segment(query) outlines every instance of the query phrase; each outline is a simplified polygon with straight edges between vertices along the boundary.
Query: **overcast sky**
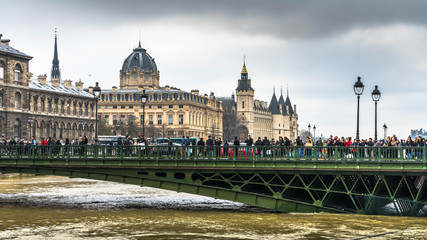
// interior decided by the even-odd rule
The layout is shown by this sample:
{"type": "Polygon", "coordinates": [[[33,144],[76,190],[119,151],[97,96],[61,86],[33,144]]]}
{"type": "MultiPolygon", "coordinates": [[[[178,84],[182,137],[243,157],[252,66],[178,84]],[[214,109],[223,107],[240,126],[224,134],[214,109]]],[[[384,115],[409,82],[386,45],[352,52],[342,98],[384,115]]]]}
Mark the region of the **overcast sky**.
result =
{"type": "Polygon", "coordinates": [[[242,66],[243,55],[246,55],[246,65],[258,100],[270,101],[274,86],[279,97],[281,86],[285,95],[288,83],[291,102],[297,105],[300,129],[306,129],[309,123],[317,127],[316,135],[355,136],[357,99],[352,88],[359,75],[366,87],[361,99],[360,125],[361,137],[365,138],[374,136],[374,103],[370,95],[376,84],[383,94],[378,104],[378,136],[383,137],[382,125],[386,123],[391,134],[395,133],[401,138],[406,138],[412,129],[426,127],[427,59],[427,1],[370,0],[346,1],[319,0],[305,1],[206,1],[199,0],[171,1],[110,0],[106,1],[17,1],[2,2],[0,32],[4,38],[10,38],[12,46],[34,57],[30,64],[30,70],[35,76],[46,73],[50,76],[53,55],[54,29],[58,27],[58,48],[62,79],[83,80],[86,87],[98,81],[103,89],[119,86],[119,72],[124,60],[138,44],[140,30],[142,45],[155,60],[160,71],[160,84],[178,87],[184,90],[199,89],[202,94],[212,91],[218,96],[230,96],[236,87],[242,66]]]}

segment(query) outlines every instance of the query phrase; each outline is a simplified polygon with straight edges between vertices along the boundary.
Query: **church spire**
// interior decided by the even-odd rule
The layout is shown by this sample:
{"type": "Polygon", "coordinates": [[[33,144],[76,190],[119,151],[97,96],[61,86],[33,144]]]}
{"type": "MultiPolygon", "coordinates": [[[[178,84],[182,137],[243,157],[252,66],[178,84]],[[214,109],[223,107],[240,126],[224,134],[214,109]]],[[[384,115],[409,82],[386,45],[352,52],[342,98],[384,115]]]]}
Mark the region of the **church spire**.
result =
{"type": "Polygon", "coordinates": [[[60,79],[60,74],[59,63],[57,47],[57,30],[55,27],[55,38],[54,53],[54,57],[53,59],[52,64],[51,79],[56,78],[60,79]]]}
{"type": "Polygon", "coordinates": [[[248,73],[246,68],[245,61],[246,56],[244,54],[243,60],[244,58],[244,62],[241,74],[241,80],[247,80],[248,78],[248,73]]]}

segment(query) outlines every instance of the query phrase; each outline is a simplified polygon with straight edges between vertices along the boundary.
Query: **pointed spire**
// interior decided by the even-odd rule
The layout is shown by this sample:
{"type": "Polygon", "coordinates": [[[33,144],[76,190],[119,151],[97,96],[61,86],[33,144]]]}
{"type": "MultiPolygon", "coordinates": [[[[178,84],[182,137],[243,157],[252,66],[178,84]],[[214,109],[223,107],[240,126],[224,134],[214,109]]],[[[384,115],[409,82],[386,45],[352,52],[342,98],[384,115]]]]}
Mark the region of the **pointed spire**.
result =
{"type": "Polygon", "coordinates": [[[287,97],[289,97],[289,84],[287,82],[287,97]]]}
{"type": "Polygon", "coordinates": [[[244,64],[243,65],[242,72],[240,73],[244,74],[248,74],[245,64],[245,60],[246,56],[244,54],[243,60],[244,58],[244,64]]]}
{"type": "Polygon", "coordinates": [[[58,60],[57,40],[57,30],[55,27],[55,36],[54,53],[54,57],[52,63],[51,79],[56,78],[60,79],[59,58],[58,60]]]}

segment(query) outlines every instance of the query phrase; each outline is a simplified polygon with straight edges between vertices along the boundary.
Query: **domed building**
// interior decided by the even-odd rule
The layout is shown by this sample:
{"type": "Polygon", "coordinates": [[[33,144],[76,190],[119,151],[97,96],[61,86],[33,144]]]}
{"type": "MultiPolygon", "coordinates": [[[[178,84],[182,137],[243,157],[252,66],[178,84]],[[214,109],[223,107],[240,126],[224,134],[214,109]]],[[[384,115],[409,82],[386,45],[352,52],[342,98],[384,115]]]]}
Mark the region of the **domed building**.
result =
{"type": "Polygon", "coordinates": [[[117,135],[123,135],[130,134],[133,138],[144,133],[148,137],[154,139],[160,137],[180,137],[185,136],[206,138],[210,135],[217,137],[222,135],[222,124],[223,110],[220,102],[213,93],[201,95],[198,90],[184,91],[176,87],[168,86],[160,86],[160,73],[153,57],[148,54],[146,49],[142,48],[140,41],[139,44],[124,61],[120,73],[120,88],[114,86],[110,89],[102,89],[98,109],[106,123],[113,131],[117,135]],[[146,94],[148,99],[144,106],[141,101],[141,94],[146,94]]]}
{"type": "Polygon", "coordinates": [[[139,42],[139,46],[133,50],[133,51],[125,60],[123,64],[122,68],[120,72],[120,89],[135,89],[145,87],[159,88],[159,71],[157,70],[157,66],[153,58],[147,53],[146,49],[142,48],[139,42]]]}

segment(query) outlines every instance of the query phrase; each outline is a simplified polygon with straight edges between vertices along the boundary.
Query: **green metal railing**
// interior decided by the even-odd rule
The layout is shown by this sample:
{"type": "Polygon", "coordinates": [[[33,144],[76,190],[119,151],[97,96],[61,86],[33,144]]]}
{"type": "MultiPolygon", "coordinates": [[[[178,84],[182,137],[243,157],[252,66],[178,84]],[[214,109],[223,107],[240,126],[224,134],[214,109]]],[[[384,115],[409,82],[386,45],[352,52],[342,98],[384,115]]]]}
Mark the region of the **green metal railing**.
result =
{"type": "Polygon", "coordinates": [[[288,147],[280,146],[125,146],[120,146],[76,145],[46,146],[14,145],[4,145],[0,147],[0,158],[64,158],[69,159],[76,158],[105,159],[109,158],[122,159],[136,159],[140,160],[149,159],[160,160],[165,159],[174,160],[185,159],[200,160],[204,159],[215,160],[251,160],[255,161],[270,160],[295,160],[318,161],[326,160],[331,161],[419,161],[426,162],[427,147],[319,147],[304,147],[292,146],[288,147]]]}

